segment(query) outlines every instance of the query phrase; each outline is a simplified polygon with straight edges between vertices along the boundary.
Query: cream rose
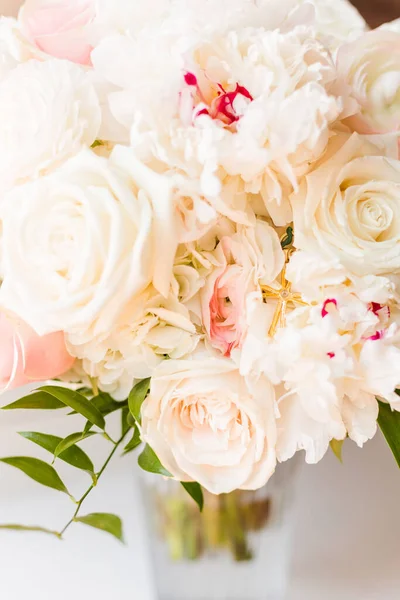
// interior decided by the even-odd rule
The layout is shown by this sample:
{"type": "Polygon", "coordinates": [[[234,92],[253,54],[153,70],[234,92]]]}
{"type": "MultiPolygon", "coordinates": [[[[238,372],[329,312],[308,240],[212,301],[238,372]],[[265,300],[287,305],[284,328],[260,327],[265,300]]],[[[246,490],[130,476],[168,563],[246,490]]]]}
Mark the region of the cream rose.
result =
{"type": "Polygon", "coordinates": [[[80,67],[69,62],[52,59],[44,62],[32,60],[17,66],[0,84],[0,112],[2,116],[0,126],[0,191],[8,188],[15,182],[39,175],[80,151],[82,147],[91,145],[97,136],[101,121],[101,113],[98,98],[87,76],[80,67]]]}
{"type": "Polygon", "coordinates": [[[4,280],[0,292],[2,304],[15,312],[41,335],[57,330],[72,331],[86,329],[93,326],[93,333],[109,330],[125,304],[144,289],[152,279],[155,260],[154,235],[151,204],[147,197],[122,170],[115,169],[111,162],[97,156],[89,150],[85,150],[50,175],[14,188],[5,198],[0,211],[3,224],[3,266],[4,280]]]}
{"type": "Polygon", "coordinates": [[[275,451],[276,433],[274,410],[274,389],[263,377],[257,382],[247,382],[240,375],[235,365],[228,359],[210,357],[209,354],[198,354],[191,360],[176,360],[166,361],[157,368],[152,378],[150,394],[142,406],[142,437],[155,451],[165,468],[169,470],[176,479],[183,481],[197,481],[211,492],[217,494],[230,492],[235,489],[256,489],[265,484],[274,471],[276,463],[275,451]]]}
{"type": "Polygon", "coordinates": [[[393,31],[377,30],[368,33],[352,43],[343,46],[339,51],[337,59],[338,76],[344,85],[349,86],[352,95],[360,106],[359,113],[347,120],[348,124],[356,131],[363,133],[385,133],[399,130],[400,124],[400,33],[393,31]]]}
{"type": "Polygon", "coordinates": [[[378,156],[379,149],[355,133],[339,151],[306,178],[298,193],[292,196],[296,247],[314,254],[323,252],[325,259],[337,258],[350,273],[361,276],[369,274],[373,275],[392,274],[400,270],[400,162],[384,156],[378,156]]]}

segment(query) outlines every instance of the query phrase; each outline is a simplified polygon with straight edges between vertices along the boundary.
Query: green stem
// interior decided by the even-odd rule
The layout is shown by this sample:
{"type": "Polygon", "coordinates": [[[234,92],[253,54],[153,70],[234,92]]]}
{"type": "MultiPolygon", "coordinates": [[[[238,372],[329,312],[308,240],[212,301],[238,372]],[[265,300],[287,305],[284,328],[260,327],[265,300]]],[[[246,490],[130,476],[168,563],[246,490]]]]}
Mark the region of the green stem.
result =
{"type": "MultiPolygon", "coordinates": [[[[84,501],[95,487],[94,482],[86,491],[78,502],[77,507],[73,516],[64,527],[59,534],[60,539],[67,530],[74,522],[78,515],[82,505],[84,501]]],[[[118,441],[114,442],[114,446],[100,470],[97,474],[97,482],[104,472],[115,453],[120,445],[121,445],[129,430],[128,428],[122,435],[118,441]]]]}
{"type": "Polygon", "coordinates": [[[97,382],[97,378],[89,377],[92,388],[93,393],[94,397],[98,396],[99,394],[99,390],[97,382]]]}

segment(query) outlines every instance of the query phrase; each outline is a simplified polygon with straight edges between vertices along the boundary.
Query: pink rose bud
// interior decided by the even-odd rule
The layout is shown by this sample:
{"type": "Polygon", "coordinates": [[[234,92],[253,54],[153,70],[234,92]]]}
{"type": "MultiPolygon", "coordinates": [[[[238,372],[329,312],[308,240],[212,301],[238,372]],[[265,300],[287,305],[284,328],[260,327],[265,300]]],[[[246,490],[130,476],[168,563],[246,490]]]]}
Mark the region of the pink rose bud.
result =
{"type": "Polygon", "coordinates": [[[27,324],[11,313],[0,312],[0,390],[13,389],[32,382],[48,380],[57,377],[71,368],[75,359],[67,352],[63,332],[55,332],[41,337],[27,324]]]}
{"type": "Polygon", "coordinates": [[[19,20],[26,36],[42,51],[54,57],[85,65],[90,64],[90,56],[93,48],[89,41],[88,30],[87,26],[91,23],[95,15],[95,7],[94,0],[27,0],[19,12],[19,20]]]}

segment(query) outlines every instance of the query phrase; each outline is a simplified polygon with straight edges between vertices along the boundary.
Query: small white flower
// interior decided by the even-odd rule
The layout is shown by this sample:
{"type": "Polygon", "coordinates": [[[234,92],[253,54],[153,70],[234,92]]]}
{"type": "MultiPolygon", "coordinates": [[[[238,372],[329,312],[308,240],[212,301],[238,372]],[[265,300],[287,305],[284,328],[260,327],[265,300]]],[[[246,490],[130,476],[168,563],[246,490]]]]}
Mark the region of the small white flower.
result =
{"type": "Polygon", "coordinates": [[[155,368],[166,358],[179,359],[191,354],[195,349],[199,339],[195,327],[190,319],[189,311],[172,294],[166,299],[151,287],[126,307],[116,324],[103,335],[92,337],[86,333],[68,334],[67,341],[69,352],[82,360],[83,371],[91,377],[96,378],[100,389],[110,392],[119,399],[127,398],[135,379],[142,379],[152,376],[155,368]]]}

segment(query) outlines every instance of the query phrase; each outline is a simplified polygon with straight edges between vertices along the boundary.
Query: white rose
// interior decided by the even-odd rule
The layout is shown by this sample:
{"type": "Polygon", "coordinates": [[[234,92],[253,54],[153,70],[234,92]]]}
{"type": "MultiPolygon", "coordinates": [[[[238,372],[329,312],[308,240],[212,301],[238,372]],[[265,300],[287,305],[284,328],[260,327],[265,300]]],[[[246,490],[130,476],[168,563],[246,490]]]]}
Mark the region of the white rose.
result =
{"type": "Polygon", "coordinates": [[[352,274],[363,276],[369,274],[376,275],[389,274],[400,270],[400,162],[383,156],[378,156],[379,149],[355,133],[337,153],[306,177],[298,193],[292,196],[296,247],[314,254],[323,253],[324,259],[338,258],[340,263],[352,274]]]}
{"type": "Polygon", "coordinates": [[[199,337],[191,320],[189,312],[172,294],[166,299],[151,286],[126,307],[115,326],[103,335],[92,337],[80,332],[67,335],[66,339],[69,353],[81,359],[84,372],[96,379],[100,389],[111,393],[118,399],[125,399],[132,388],[135,379],[141,379],[152,376],[154,369],[166,358],[179,359],[191,353],[195,350],[199,337]]]}
{"type": "Polygon", "coordinates": [[[265,484],[274,471],[276,463],[275,453],[276,433],[274,410],[274,389],[263,377],[257,382],[245,382],[230,359],[218,359],[207,355],[203,356],[198,355],[191,360],[165,361],[156,370],[151,381],[151,391],[142,408],[142,437],[155,451],[165,468],[169,470],[176,479],[183,481],[197,481],[211,492],[217,494],[230,492],[236,489],[256,489],[265,484]]]}
{"type": "Polygon", "coordinates": [[[41,334],[59,330],[71,331],[86,329],[93,325],[94,333],[106,331],[112,326],[126,302],[144,289],[153,277],[155,261],[164,262],[156,255],[151,205],[145,193],[135,187],[135,182],[105,159],[97,156],[89,150],[84,150],[50,175],[17,187],[7,194],[1,208],[3,227],[3,262],[4,280],[0,293],[2,305],[9,307],[41,334]]]}
{"type": "Polygon", "coordinates": [[[376,30],[368,33],[359,39],[342,47],[339,51],[337,59],[338,76],[343,85],[349,87],[352,95],[359,104],[359,113],[347,120],[353,130],[363,133],[385,133],[399,130],[400,124],[400,32],[380,30],[376,30]]]}
{"type": "Polygon", "coordinates": [[[78,66],[68,62],[54,59],[43,62],[32,60],[17,66],[0,84],[0,112],[2,116],[0,127],[0,154],[2,158],[0,165],[0,190],[6,189],[15,182],[39,175],[76,153],[84,146],[90,146],[96,138],[101,122],[101,113],[97,96],[85,73],[78,66]]]}

